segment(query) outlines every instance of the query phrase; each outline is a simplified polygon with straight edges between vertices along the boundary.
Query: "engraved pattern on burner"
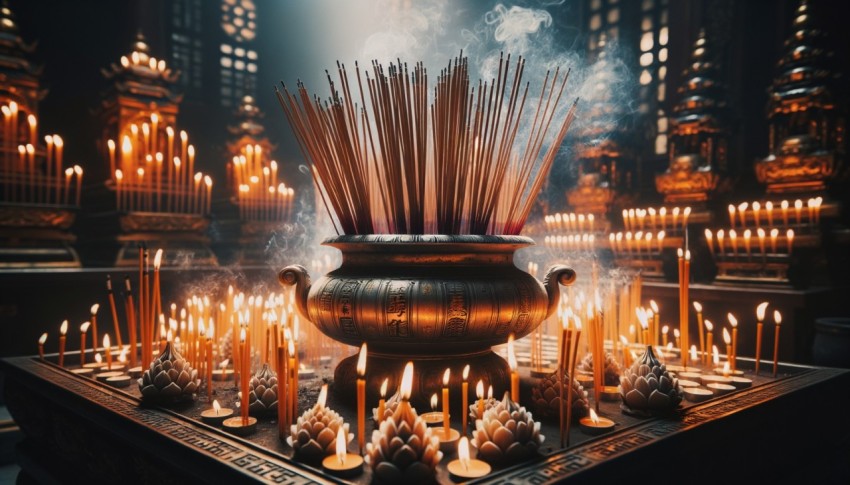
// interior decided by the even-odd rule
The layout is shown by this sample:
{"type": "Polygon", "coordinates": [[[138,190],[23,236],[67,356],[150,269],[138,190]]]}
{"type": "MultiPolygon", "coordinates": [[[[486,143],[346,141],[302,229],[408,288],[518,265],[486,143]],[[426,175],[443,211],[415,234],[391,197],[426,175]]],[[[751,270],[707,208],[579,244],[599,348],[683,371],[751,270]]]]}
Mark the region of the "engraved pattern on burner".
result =
{"type": "Polygon", "coordinates": [[[847,371],[842,369],[820,368],[804,371],[778,381],[731,394],[724,399],[690,407],[683,411],[681,420],[661,420],[657,419],[625,429],[620,433],[600,441],[593,441],[577,447],[552,453],[539,462],[511,468],[475,482],[507,485],[517,483],[547,484],[556,483],[572,474],[585,468],[626,453],[638,447],[645,446],[666,436],[698,426],[715,418],[744,410],[784,394],[826,381],[847,371]]]}
{"type": "Polygon", "coordinates": [[[314,479],[296,469],[277,457],[247,449],[237,442],[193,426],[156,408],[140,408],[134,398],[112,391],[104,390],[78,377],[68,376],[63,372],[26,358],[16,360],[15,364],[40,378],[62,387],[103,407],[155,430],[199,451],[238,468],[260,480],[272,483],[297,484],[316,484],[321,483],[318,476],[314,479]]]}

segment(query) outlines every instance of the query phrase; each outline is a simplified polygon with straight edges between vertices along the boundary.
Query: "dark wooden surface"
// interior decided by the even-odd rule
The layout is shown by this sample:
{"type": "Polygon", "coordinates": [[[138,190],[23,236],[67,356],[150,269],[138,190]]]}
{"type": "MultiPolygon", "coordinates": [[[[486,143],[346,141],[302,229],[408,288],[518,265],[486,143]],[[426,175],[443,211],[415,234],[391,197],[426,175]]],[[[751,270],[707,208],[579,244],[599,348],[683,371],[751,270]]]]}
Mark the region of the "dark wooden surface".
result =
{"type": "MultiPolygon", "coordinates": [[[[572,449],[556,450],[557,434],[548,432],[543,455],[538,459],[495,472],[480,483],[553,483],[567,479],[579,482],[608,483],[627,480],[666,482],[712,483],[718,480],[758,483],[795,476],[815,478],[821,483],[845,483],[850,477],[846,456],[850,449],[850,414],[838,411],[847,405],[850,371],[782,365],[782,379],[760,379],[757,386],[698,405],[687,405],[678,417],[638,420],[604,409],[620,425],[614,433],[602,437],[574,439],[572,449]]],[[[8,406],[27,437],[18,449],[22,469],[40,482],[139,483],[243,482],[251,480],[278,483],[308,483],[334,481],[320,472],[291,459],[285,446],[262,439],[240,439],[196,421],[192,412],[141,407],[133,392],[117,391],[31,357],[4,359],[0,367],[7,375],[6,392],[8,406]]],[[[447,481],[444,471],[440,473],[441,481],[447,481]]]]}

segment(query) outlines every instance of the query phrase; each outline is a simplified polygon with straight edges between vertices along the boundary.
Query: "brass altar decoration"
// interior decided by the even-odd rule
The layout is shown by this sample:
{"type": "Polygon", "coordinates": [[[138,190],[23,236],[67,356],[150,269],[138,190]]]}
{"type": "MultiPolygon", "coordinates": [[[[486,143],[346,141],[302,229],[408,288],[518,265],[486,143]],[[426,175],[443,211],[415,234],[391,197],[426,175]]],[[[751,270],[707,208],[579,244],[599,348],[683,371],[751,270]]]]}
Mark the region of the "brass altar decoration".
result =
{"type": "Polygon", "coordinates": [[[755,170],[758,181],[766,185],[768,194],[782,194],[796,192],[813,193],[822,191],[842,166],[846,151],[846,112],[836,98],[839,81],[830,66],[831,53],[826,42],[826,34],[817,28],[810,3],[803,0],[797,9],[792,27],[792,34],[785,43],[785,53],[778,63],[778,72],[769,91],[768,113],[769,129],[769,156],[755,164],[755,170]]]}
{"type": "MultiPolygon", "coordinates": [[[[543,320],[555,312],[560,296],[558,285],[569,285],[575,280],[575,273],[564,265],[552,268],[543,284],[513,264],[513,252],[532,243],[529,238],[519,236],[429,235],[366,235],[333,237],[323,243],[342,251],[342,265],[311,284],[306,268],[291,265],[280,272],[280,281],[286,285],[295,285],[297,309],[326,335],[351,346],[366,341],[370,349],[367,389],[377,390],[386,376],[393,384],[408,360],[414,360],[418,378],[414,380],[414,396],[430,396],[429,390],[439,388],[439,379],[449,362],[471,366],[470,383],[481,379],[500,390],[510,385],[508,365],[489,348],[505,342],[511,332],[519,339],[530,333],[543,320]]],[[[335,392],[354,393],[356,354],[342,361],[335,371],[335,392]]]]}
{"type": "Polygon", "coordinates": [[[102,73],[112,83],[101,107],[105,123],[103,152],[109,163],[110,180],[106,183],[114,192],[120,233],[116,238],[121,247],[115,261],[116,266],[131,266],[135,264],[138,244],[165,249],[170,257],[190,258],[193,265],[217,265],[217,259],[209,247],[210,240],[205,234],[209,224],[212,189],[212,178],[195,169],[195,147],[190,143],[188,133],[175,127],[181,97],[171,90],[180,75],[168,67],[165,60],[153,57],[143,36],[139,34],[131,52],[102,73]]]}
{"type": "Polygon", "coordinates": [[[236,112],[238,124],[227,128],[234,138],[227,143],[227,150],[233,157],[227,166],[228,186],[232,193],[231,200],[239,209],[240,233],[236,260],[242,263],[264,263],[267,259],[265,255],[270,239],[283,230],[283,226],[292,220],[292,212],[295,194],[293,188],[287,186],[279,175],[279,164],[270,158],[275,147],[264,134],[264,127],[260,122],[262,115],[253,98],[247,95],[236,112]]]}
{"type": "Polygon", "coordinates": [[[26,44],[19,35],[17,23],[9,7],[4,4],[0,10],[0,111],[3,117],[3,129],[0,135],[0,229],[0,268],[47,268],[80,267],[80,260],[72,244],[77,238],[69,231],[79,210],[83,169],[78,165],[68,166],[63,159],[64,139],[56,134],[49,134],[40,139],[38,132],[38,104],[47,92],[40,87],[40,69],[30,62],[28,58],[35,46],[26,44]]]}
{"type": "MultiPolygon", "coordinates": [[[[280,283],[294,287],[298,311],[327,336],[354,347],[366,342],[370,351],[366,387],[373,394],[386,377],[396,387],[406,361],[415,362],[414,397],[423,408],[447,366],[460,369],[468,363],[472,370],[469,380],[504,389],[510,384],[508,364],[489,349],[513,335],[518,339],[528,334],[557,309],[560,286],[573,283],[576,272],[564,266],[553,266],[543,283],[514,266],[513,252],[534,242],[519,236],[575,115],[577,102],[560,105],[568,79],[560,69],[549,72],[540,98],[520,104],[524,58],[513,62],[509,55],[498,60],[499,77],[492,83],[482,83],[472,97],[467,58],[456,58],[438,75],[433,103],[429,105],[427,75],[421,62],[412,69],[392,63],[386,71],[378,62],[364,82],[360,68],[350,81],[343,65],[339,65],[340,91],[330,79],[332,96],[328,103],[315,103],[301,82],[294,94],[284,85],[277,98],[310,163],[314,179],[339,234],[323,243],[342,252],[342,265],[312,283],[304,266],[290,265],[279,273],[280,283]],[[523,121],[536,142],[520,139],[518,128],[523,121]],[[333,123],[311,123],[306,120],[333,120],[333,123]]],[[[336,366],[334,391],[341,396],[354,396],[356,355],[336,366]]]]}
{"type": "Polygon", "coordinates": [[[678,90],[681,98],[674,108],[674,115],[670,119],[669,169],[655,177],[657,191],[664,195],[664,202],[669,204],[688,203],[693,204],[706,202],[716,187],[721,173],[726,171],[728,162],[727,131],[724,113],[726,106],[718,80],[717,66],[713,62],[704,28],[702,29],[692,51],[691,62],[685,71],[683,84],[678,90]]]}
{"type": "Polygon", "coordinates": [[[622,116],[621,107],[613,101],[613,89],[611,85],[612,69],[607,58],[605,34],[602,34],[596,49],[598,55],[595,63],[591,68],[590,79],[591,91],[586,98],[587,107],[583,116],[588,120],[576,135],[576,154],[575,163],[578,168],[578,176],[576,186],[566,192],[567,200],[570,207],[578,213],[590,213],[600,216],[606,215],[614,202],[618,188],[631,185],[631,173],[624,174],[622,168],[624,153],[617,139],[620,129],[616,123],[622,116]]]}

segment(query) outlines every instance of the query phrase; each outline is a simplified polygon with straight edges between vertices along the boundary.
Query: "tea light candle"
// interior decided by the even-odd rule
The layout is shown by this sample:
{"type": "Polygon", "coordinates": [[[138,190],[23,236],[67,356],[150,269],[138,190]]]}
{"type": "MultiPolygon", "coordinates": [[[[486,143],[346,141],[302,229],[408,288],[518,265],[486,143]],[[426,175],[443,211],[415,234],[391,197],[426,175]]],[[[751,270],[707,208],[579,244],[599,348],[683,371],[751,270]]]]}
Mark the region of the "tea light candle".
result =
{"type": "Polygon", "coordinates": [[[605,433],[610,431],[614,428],[615,424],[612,420],[604,417],[599,417],[596,413],[593,408],[590,408],[590,412],[589,417],[581,418],[579,422],[581,430],[586,434],[591,435],[596,435],[605,433]]]}
{"type": "Polygon", "coordinates": [[[94,370],[91,368],[75,368],[77,369],[72,369],[71,372],[77,375],[85,377],[92,377],[94,370]]]}
{"type": "Polygon", "coordinates": [[[336,451],[335,455],[328,456],[323,460],[322,465],[324,471],[337,477],[344,478],[351,478],[362,474],[364,460],[360,455],[348,453],[346,447],[346,438],[344,430],[340,427],[337,434],[336,443],[336,451]]]}
{"type": "Polygon", "coordinates": [[[684,397],[690,402],[697,403],[703,402],[711,398],[713,395],[712,391],[698,387],[684,387],[683,390],[684,397]]]}
{"type": "Polygon", "coordinates": [[[678,381],[680,387],[684,389],[691,388],[700,387],[700,383],[692,380],[682,379],[680,378],[678,381]]]}
{"type": "Polygon", "coordinates": [[[66,337],[68,322],[67,320],[64,320],[60,327],[59,352],[59,358],[58,363],[60,367],[64,367],[64,356],[66,337]]]}
{"type": "Polygon", "coordinates": [[[705,386],[716,395],[719,396],[727,394],[732,392],[736,390],[736,387],[730,384],[722,383],[711,383],[705,386]]]}
{"type": "Polygon", "coordinates": [[[458,443],[458,459],[450,461],[447,466],[450,476],[453,480],[462,481],[483,477],[487,475],[491,472],[491,466],[484,461],[470,458],[468,438],[464,436],[458,443]]]}
{"type": "Polygon", "coordinates": [[[101,372],[95,375],[96,380],[100,381],[101,382],[106,382],[108,378],[121,376],[123,374],[119,371],[104,371],[106,372],[101,372]]]}
{"type": "MultiPolygon", "coordinates": [[[[731,385],[735,386],[738,389],[742,389],[751,387],[753,381],[750,379],[738,376],[729,376],[730,382],[731,380],[731,385]]],[[[681,380],[680,383],[681,385],[681,380]]]]}
{"type": "Polygon", "coordinates": [[[224,420],[232,416],[233,414],[233,409],[227,408],[221,408],[218,400],[214,400],[213,403],[212,408],[202,411],[201,416],[202,421],[207,424],[218,426],[222,424],[224,420]]]}
{"type": "Polygon", "coordinates": [[[108,377],[105,381],[107,384],[117,388],[121,388],[128,387],[133,379],[127,375],[117,375],[119,376],[108,377]]]}
{"type": "Polygon", "coordinates": [[[89,368],[95,370],[97,370],[103,367],[104,367],[104,365],[102,361],[102,357],[100,353],[95,353],[94,358],[95,362],[85,364],[83,367],[85,368],[89,368]]]}
{"type": "Polygon", "coordinates": [[[601,400],[606,401],[612,402],[619,401],[621,397],[619,390],[617,386],[603,386],[600,397],[601,400]]]}
{"type": "Polygon", "coordinates": [[[707,385],[717,383],[724,384],[730,384],[732,380],[728,377],[716,375],[704,375],[700,377],[700,382],[705,386],[709,386],[707,385]]]}
{"type": "Polygon", "coordinates": [[[438,396],[435,392],[430,398],[430,402],[432,411],[431,412],[423,413],[420,417],[426,424],[428,426],[435,426],[441,423],[443,418],[442,413],[436,410],[438,403],[438,396]]]}

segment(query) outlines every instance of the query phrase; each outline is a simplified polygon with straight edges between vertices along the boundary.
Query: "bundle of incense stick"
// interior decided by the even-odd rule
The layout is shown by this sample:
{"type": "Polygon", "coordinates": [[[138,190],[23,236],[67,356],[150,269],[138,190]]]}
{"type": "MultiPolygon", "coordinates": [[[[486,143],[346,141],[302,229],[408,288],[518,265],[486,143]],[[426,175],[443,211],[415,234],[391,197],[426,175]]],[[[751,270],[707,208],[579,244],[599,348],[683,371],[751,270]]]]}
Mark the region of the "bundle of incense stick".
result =
{"type": "Polygon", "coordinates": [[[511,70],[510,56],[500,58],[497,78],[488,83],[479,81],[476,88],[470,83],[467,58],[460,56],[439,73],[429,106],[427,69],[419,62],[409,71],[406,63],[390,64],[388,70],[375,61],[363,80],[359,66],[355,66],[359,104],[355,100],[344,65],[338,64],[340,92],[328,73],[332,96],[326,102],[310,95],[300,80],[294,93],[283,85],[277,96],[305,157],[310,161],[315,184],[328,209],[338,233],[353,234],[387,233],[406,234],[438,233],[447,234],[518,234],[522,229],[575,115],[577,100],[565,111],[558,109],[570,73],[547,73],[535,107],[527,106],[529,85],[522,82],[525,61],[520,57],[511,70]]]}

